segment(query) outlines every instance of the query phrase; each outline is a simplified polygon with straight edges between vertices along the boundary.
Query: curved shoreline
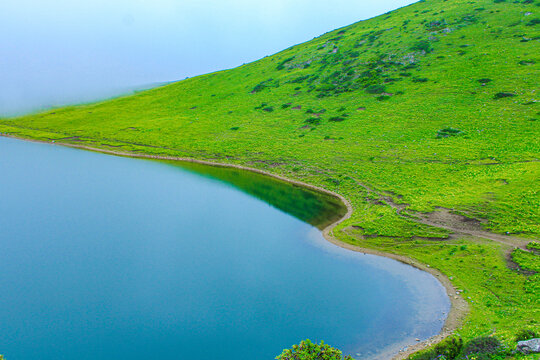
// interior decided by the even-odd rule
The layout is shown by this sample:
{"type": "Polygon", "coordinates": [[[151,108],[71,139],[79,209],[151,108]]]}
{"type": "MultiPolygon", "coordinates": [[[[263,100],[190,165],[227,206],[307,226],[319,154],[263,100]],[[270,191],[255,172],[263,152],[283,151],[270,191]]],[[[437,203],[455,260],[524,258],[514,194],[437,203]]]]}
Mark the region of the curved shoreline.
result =
{"type": "Polygon", "coordinates": [[[347,208],[347,213],[342,217],[322,230],[322,234],[326,240],[335,245],[348,250],[390,258],[429,273],[434,276],[445,289],[451,304],[450,310],[440,333],[424,341],[408,346],[405,350],[395,351],[390,349],[389,354],[393,360],[401,360],[416,352],[443,340],[460,327],[463,319],[469,310],[468,303],[460,296],[448,277],[438,270],[403,255],[388,253],[373,249],[365,248],[340,241],[333,234],[334,227],[351,217],[353,210],[351,203],[343,196],[337,193],[318,186],[291,179],[263,170],[240,165],[215,162],[190,158],[142,154],[124,152],[74,144],[31,139],[3,133],[0,136],[38,143],[62,146],[118,156],[134,158],[176,161],[194,163],[211,166],[230,168],[253,172],[335,197],[341,201],[347,208]]]}

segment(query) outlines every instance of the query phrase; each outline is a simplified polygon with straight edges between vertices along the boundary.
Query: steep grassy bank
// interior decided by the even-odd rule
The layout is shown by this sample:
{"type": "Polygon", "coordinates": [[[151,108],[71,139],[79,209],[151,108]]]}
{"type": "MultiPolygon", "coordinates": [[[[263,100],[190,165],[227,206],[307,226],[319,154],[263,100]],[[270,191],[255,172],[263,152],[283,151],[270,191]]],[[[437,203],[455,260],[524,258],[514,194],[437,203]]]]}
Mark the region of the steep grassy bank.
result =
{"type": "Polygon", "coordinates": [[[539,162],[540,110],[538,106],[540,2],[536,1],[497,1],[428,0],[337,30],[264,59],[235,69],[197,77],[134,95],[96,104],[64,108],[20,118],[0,120],[0,131],[23,137],[129,152],[194,158],[247,165],[336,191],[350,200],[355,210],[351,218],[334,230],[334,235],[346,243],[407,255],[442,271],[453,281],[472,308],[459,333],[466,339],[494,333],[508,345],[514,345],[514,335],[520,328],[538,329],[540,303],[538,277],[533,264],[539,263],[536,252],[510,252],[540,236],[540,166],[539,162]],[[470,236],[471,232],[487,230],[512,237],[481,238],[470,236]],[[466,217],[438,216],[437,207],[447,208],[466,217]]]}

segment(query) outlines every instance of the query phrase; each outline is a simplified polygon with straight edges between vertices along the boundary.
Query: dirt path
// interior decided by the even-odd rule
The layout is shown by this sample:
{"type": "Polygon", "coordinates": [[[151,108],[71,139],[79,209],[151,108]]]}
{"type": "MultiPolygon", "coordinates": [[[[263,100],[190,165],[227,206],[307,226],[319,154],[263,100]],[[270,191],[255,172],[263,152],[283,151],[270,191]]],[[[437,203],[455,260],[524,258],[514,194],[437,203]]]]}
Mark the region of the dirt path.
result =
{"type": "Polygon", "coordinates": [[[382,202],[391,207],[395,210],[397,215],[405,219],[417,222],[422,224],[444,229],[457,234],[466,235],[479,238],[488,239],[515,248],[519,248],[526,251],[531,251],[526,248],[527,243],[535,239],[528,239],[499,234],[487,231],[483,227],[483,222],[476,219],[469,218],[465,216],[457,214],[453,210],[441,207],[437,207],[435,211],[430,213],[414,213],[410,214],[405,212],[408,210],[409,204],[404,204],[396,203],[391,196],[381,194],[364,184],[353,178],[356,183],[370,194],[375,195],[379,200],[365,199],[371,202],[382,202]]]}

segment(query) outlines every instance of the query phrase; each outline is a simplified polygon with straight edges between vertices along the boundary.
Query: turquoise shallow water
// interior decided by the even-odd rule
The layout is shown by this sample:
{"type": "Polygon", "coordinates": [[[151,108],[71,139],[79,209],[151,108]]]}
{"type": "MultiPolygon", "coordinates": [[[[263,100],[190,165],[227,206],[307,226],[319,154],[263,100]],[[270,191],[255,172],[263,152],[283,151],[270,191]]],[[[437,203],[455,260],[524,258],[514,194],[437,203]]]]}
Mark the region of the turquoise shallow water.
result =
{"type": "Polygon", "coordinates": [[[305,338],[321,339],[363,359],[373,355],[373,350],[405,345],[438,333],[450,306],[444,289],[431,275],[389,259],[350,252],[326,242],[316,228],[279,209],[226,183],[163,163],[110,156],[56,146],[0,138],[0,322],[2,329],[0,352],[9,360],[162,359],[225,360],[272,359],[284,349],[305,338]]]}

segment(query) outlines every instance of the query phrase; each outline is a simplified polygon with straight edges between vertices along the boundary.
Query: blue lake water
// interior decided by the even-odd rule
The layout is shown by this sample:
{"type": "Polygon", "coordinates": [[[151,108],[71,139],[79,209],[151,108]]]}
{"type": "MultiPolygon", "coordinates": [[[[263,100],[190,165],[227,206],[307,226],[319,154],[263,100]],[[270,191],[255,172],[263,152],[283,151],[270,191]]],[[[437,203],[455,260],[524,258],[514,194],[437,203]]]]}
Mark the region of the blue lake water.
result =
{"type": "Polygon", "coordinates": [[[443,287],[429,274],[389,259],[344,250],[325,241],[319,230],[293,211],[288,212],[221,180],[170,164],[111,156],[57,146],[0,138],[0,352],[9,360],[119,360],[126,359],[255,360],[273,359],[285,348],[306,338],[325,341],[360,359],[373,358],[375,350],[404,346],[439,333],[450,306],[443,287]]]}

